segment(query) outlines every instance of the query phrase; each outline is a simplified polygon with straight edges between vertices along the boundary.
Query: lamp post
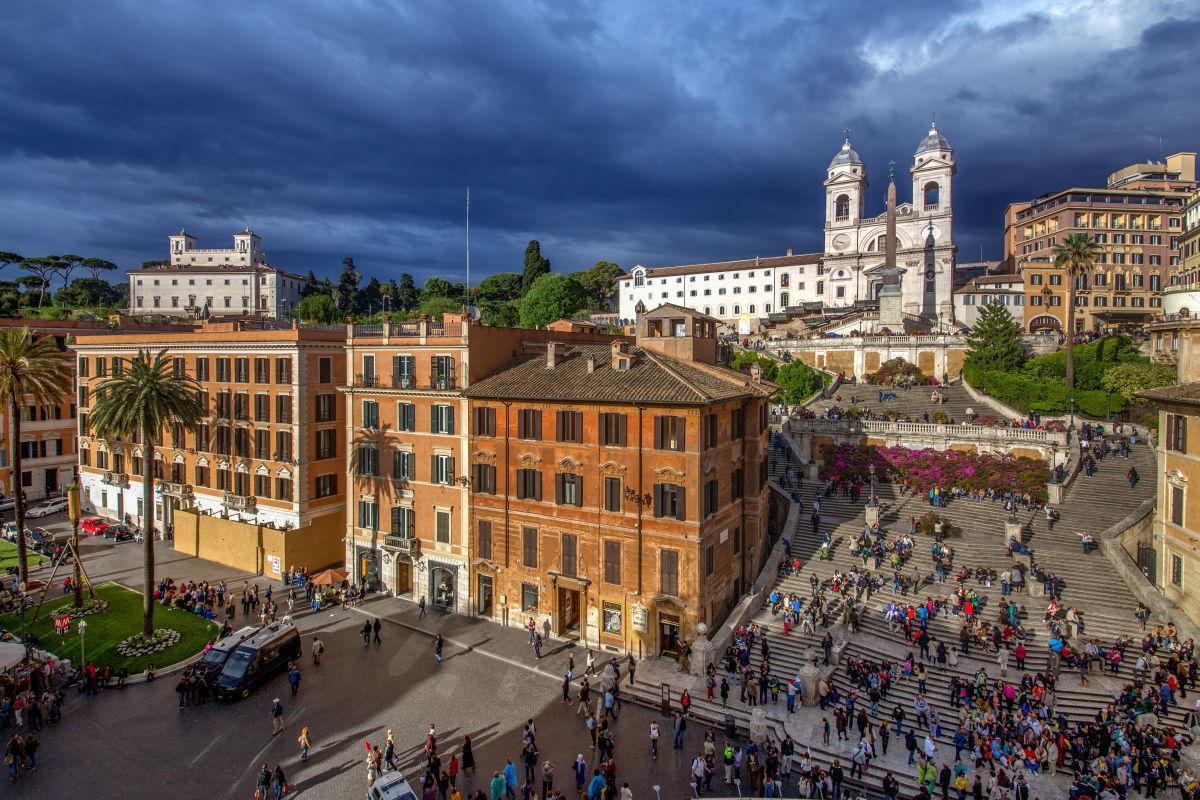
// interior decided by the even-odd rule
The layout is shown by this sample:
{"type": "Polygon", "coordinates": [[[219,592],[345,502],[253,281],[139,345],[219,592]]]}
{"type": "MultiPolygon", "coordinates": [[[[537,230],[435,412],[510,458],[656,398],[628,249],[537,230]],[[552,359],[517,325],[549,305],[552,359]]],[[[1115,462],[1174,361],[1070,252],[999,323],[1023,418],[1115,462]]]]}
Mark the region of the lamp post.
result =
{"type": "Polygon", "coordinates": [[[1070,411],[1070,415],[1069,430],[1074,431],[1075,427],[1074,415],[1075,407],[1075,400],[1073,395],[1069,395],[1070,411]]]}
{"type": "Polygon", "coordinates": [[[88,624],[85,619],[81,618],[78,624],[78,629],[80,638],[81,656],[80,668],[82,669],[86,664],[85,647],[85,632],[88,624]]]}
{"type": "Polygon", "coordinates": [[[876,476],[876,465],[872,463],[868,466],[870,478],[870,492],[869,505],[873,506],[877,505],[875,490],[876,476]]]}
{"type": "Polygon", "coordinates": [[[1106,401],[1106,422],[1112,422],[1111,418],[1112,416],[1110,408],[1110,401],[1112,390],[1110,389],[1105,389],[1106,401]]]}
{"type": "Polygon", "coordinates": [[[73,577],[72,581],[74,592],[73,604],[75,608],[82,608],[83,602],[81,566],[79,552],[80,517],[79,488],[78,482],[76,481],[67,487],[68,517],[72,525],[72,532],[73,577]]]}

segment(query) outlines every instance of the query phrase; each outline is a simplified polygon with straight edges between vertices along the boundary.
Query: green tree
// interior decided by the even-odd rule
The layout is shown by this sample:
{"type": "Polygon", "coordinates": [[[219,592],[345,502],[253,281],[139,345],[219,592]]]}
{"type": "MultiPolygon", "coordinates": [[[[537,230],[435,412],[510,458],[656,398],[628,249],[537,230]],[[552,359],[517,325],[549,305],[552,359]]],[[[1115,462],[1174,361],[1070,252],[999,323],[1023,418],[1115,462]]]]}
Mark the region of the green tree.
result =
{"type": "Polygon", "coordinates": [[[292,316],[303,321],[321,324],[333,324],[343,321],[343,316],[330,296],[325,294],[313,294],[302,298],[293,310],[292,316]]]}
{"type": "Polygon", "coordinates": [[[430,277],[424,284],[423,294],[425,298],[440,297],[450,297],[454,296],[454,285],[442,278],[438,277],[430,277]]]}
{"type": "Polygon", "coordinates": [[[518,327],[520,323],[520,317],[516,303],[504,301],[482,301],[478,305],[481,315],[482,325],[494,327],[518,327]]]}
{"type": "Polygon", "coordinates": [[[318,280],[313,271],[310,270],[300,291],[301,299],[311,295],[321,293],[323,288],[321,282],[318,280]]]}
{"type": "Polygon", "coordinates": [[[1069,236],[1062,242],[1053,246],[1052,250],[1055,267],[1065,270],[1068,289],[1067,298],[1067,308],[1063,311],[1066,319],[1065,336],[1066,365],[1065,382],[1068,390],[1075,388],[1075,378],[1073,345],[1076,293],[1076,278],[1089,272],[1098,260],[1100,248],[1088,234],[1078,233],[1069,236]]]}
{"type": "Polygon", "coordinates": [[[106,260],[97,258],[88,258],[81,261],[80,266],[91,275],[91,279],[99,281],[102,273],[115,272],[117,268],[116,264],[106,260]]]}
{"type": "Polygon", "coordinates": [[[539,277],[551,272],[551,262],[542,256],[540,242],[536,240],[529,240],[524,256],[524,266],[522,274],[522,293],[527,293],[539,277]]]}
{"type": "Polygon", "coordinates": [[[624,274],[622,269],[615,263],[604,261],[597,261],[593,266],[574,275],[584,287],[587,293],[590,307],[598,309],[605,309],[616,292],[616,278],[624,274]]]}
{"type": "Polygon", "coordinates": [[[369,314],[382,309],[382,285],[377,278],[372,277],[359,294],[358,304],[360,309],[369,314]]]}
{"type": "Polygon", "coordinates": [[[750,350],[739,350],[730,362],[730,368],[748,374],[752,365],[758,365],[762,371],[762,377],[767,381],[775,382],[779,372],[780,364],[777,360],[750,350]]]}
{"type": "Polygon", "coordinates": [[[824,375],[800,361],[793,361],[780,367],[775,381],[780,387],[779,399],[787,405],[798,405],[818,391],[824,384],[824,375]]]}
{"type": "Polygon", "coordinates": [[[1016,371],[1025,363],[1026,355],[1021,340],[1021,328],[1009,313],[1008,307],[998,302],[990,302],[980,308],[977,320],[967,336],[968,349],[967,362],[970,366],[984,370],[1016,371]]]}
{"type": "Polygon", "coordinates": [[[491,275],[484,279],[474,290],[473,294],[478,303],[495,302],[509,302],[519,300],[523,290],[523,279],[520,273],[505,272],[491,275]]]}
{"type": "Polygon", "coordinates": [[[519,320],[522,327],[531,328],[540,328],[555,320],[570,317],[587,307],[587,295],[581,283],[572,276],[549,273],[538,278],[523,296],[518,305],[519,320]]]}
{"type": "Polygon", "coordinates": [[[416,286],[412,275],[407,273],[402,273],[399,281],[397,294],[395,298],[399,310],[406,311],[410,311],[416,308],[421,299],[421,292],[416,286]]]}
{"type": "Polygon", "coordinates": [[[201,388],[195,378],[175,372],[172,360],[164,349],[153,354],[148,351],[139,351],[120,375],[114,375],[96,386],[89,424],[95,435],[110,440],[120,437],[128,439],[140,438],[142,450],[143,544],[144,611],[143,634],[151,637],[154,631],[155,583],[154,532],[154,480],[155,450],[165,429],[177,426],[193,432],[206,413],[199,399],[201,388]]]}
{"type": "Polygon", "coordinates": [[[23,462],[21,449],[21,413],[31,397],[35,406],[58,406],[69,390],[71,377],[71,359],[59,350],[54,338],[49,336],[35,338],[28,327],[0,329],[0,406],[8,410],[10,418],[10,462],[14,479],[14,520],[16,524],[19,574],[21,582],[28,582],[28,569],[25,537],[25,499],[20,484],[20,477],[23,473],[23,462]]]}
{"type": "Polygon", "coordinates": [[[1128,401],[1133,400],[1136,392],[1148,389],[1177,384],[1178,378],[1175,368],[1171,366],[1158,364],[1124,363],[1108,369],[1102,380],[1102,388],[1118,393],[1128,401]]]}
{"type": "Polygon", "coordinates": [[[0,251],[0,270],[2,270],[6,267],[15,264],[21,264],[25,259],[21,256],[14,253],[0,251]]]}
{"type": "Polygon", "coordinates": [[[54,301],[56,305],[66,308],[76,308],[120,305],[127,292],[127,284],[120,288],[104,280],[88,278],[78,278],[54,293],[54,301]]]}
{"type": "Polygon", "coordinates": [[[343,257],[343,264],[337,287],[334,292],[334,301],[337,308],[345,313],[353,313],[357,307],[361,274],[356,271],[352,256],[343,257]]]}
{"type": "Polygon", "coordinates": [[[461,313],[462,305],[460,301],[452,297],[436,296],[426,296],[417,307],[418,314],[427,315],[434,320],[440,320],[444,313],[461,313]]]}
{"type": "Polygon", "coordinates": [[[49,284],[50,279],[58,269],[58,261],[56,256],[26,259],[21,263],[20,268],[29,272],[38,279],[38,298],[37,307],[42,307],[45,291],[49,284]]]}

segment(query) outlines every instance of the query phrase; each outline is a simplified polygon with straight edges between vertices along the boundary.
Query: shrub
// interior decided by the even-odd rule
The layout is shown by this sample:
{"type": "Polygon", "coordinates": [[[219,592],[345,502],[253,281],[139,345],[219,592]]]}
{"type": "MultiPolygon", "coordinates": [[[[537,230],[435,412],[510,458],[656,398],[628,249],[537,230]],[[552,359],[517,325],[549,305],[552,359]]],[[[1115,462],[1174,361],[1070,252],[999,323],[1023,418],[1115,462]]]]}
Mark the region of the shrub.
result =
{"type": "Polygon", "coordinates": [[[931,415],[930,419],[935,424],[947,424],[950,422],[950,418],[949,414],[942,410],[935,410],[931,415]]]}
{"type": "Polygon", "coordinates": [[[884,362],[876,372],[866,375],[867,382],[871,384],[884,385],[889,385],[900,382],[911,380],[920,385],[929,384],[929,378],[915,365],[902,358],[898,357],[884,362]]]}

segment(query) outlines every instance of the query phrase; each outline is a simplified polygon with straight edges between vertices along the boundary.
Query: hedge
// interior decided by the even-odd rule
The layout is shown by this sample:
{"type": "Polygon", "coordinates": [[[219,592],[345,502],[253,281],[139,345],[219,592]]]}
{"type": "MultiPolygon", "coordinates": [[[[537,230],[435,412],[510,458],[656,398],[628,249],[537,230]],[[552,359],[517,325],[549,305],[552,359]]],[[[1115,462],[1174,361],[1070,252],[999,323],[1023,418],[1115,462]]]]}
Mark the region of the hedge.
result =
{"type": "Polygon", "coordinates": [[[1056,415],[1069,413],[1071,409],[1070,397],[1075,397],[1075,413],[1103,420],[1107,408],[1110,413],[1118,413],[1125,409],[1125,399],[1114,392],[1110,398],[1106,398],[1106,392],[1098,390],[1081,390],[1069,391],[1063,384],[1000,371],[983,371],[968,367],[964,371],[964,377],[971,386],[1024,413],[1033,412],[1056,415]]]}

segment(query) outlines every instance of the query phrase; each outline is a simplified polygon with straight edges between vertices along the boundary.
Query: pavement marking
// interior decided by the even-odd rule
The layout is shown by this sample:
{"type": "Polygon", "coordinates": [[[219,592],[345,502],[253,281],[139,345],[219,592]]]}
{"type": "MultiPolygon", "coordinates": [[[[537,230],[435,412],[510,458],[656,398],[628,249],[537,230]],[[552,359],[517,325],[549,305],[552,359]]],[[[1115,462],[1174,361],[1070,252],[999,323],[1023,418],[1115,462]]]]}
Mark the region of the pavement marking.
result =
{"type": "Polygon", "coordinates": [[[196,758],[191,761],[189,766],[194,767],[202,759],[207,755],[209,751],[219,743],[221,739],[227,735],[228,731],[216,737],[215,737],[212,742],[199,753],[196,758]]]}

